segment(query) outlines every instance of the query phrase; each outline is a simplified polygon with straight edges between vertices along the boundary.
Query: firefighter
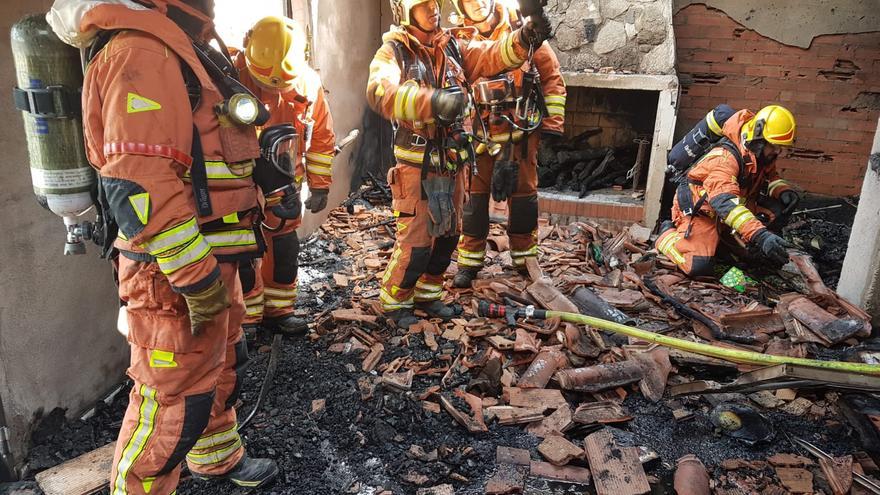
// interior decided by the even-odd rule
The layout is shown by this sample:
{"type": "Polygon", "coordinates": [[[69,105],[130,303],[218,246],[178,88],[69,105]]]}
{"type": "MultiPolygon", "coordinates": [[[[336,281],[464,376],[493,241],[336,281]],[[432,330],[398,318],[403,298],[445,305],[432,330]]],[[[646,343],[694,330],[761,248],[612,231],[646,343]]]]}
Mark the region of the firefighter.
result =
{"type": "Polygon", "coordinates": [[[440,26],[440,6],[438,0],[390,0],[395,26],[383,36],[383,43],[371,63],[367,91],[367,100],[373,109],[392,122],[395,128],[394,153],[397,164],[389,171],[388,182],[392,192],[394,213],[397,218],[397,237],[390,261],[383,276],[380,296],[384,311],[399,327],[404,328],[417,321],[413,312],[414,305],[432,317],[450,318],[462,310],[441,302],[443,277],[458,239],[460,210],[464,200],[465,184],[474,152],[466,127],[467,82],[520,66],[526,58],[530,44],[538,46],[549,34],[549,23],[543,14],[519,30],[502,35],[498,41],[458,40],[440,26]]]}
{"type": "Polygon", "coordinates": [[[256,226],[259,216],[257,192],[251,176],[258,151],[255,128],[247,123],[261,114],[258,100],[235,87],[219,52],[212,52],[207,42],[213,35],[213,1],[151,0],[134,3],[57,1],[48,17],[59,37],[80,47],[92,45],[83,88],[83,123],[88,158],[100,175],[103,208],[118,223],[118,295],[126,308],[132,388],[116,446],[110,481],[111,494],[170,494],[176,491],[183,459],[196,478],[224,478],[242,486],[257,487],[272,479],[279,472],[273,460],[248,457],[237,429],[235,408],[247,354],[241,323],[246,313],[237,272],[237,260],[248,260],[259,253],[256,226]],[[210,64],[200,59],[200,53],[215,61],[210,64]],[[236,93],[232,98],[222,96],[227,89],[236,93]]]}
{"type": "Polygon", "coordinates": [[[774,166],[781,149],[793,146],[796,133],[796,122],[790,111],[780,105],[770,105],[755,113],[747,109],[738,111],[726,121],[722,129],[725,139],[709,151],[688,171],[686,180],[680,184],[673,203],[672,221],[665,221],[655,245],[657,249],[675,263],[685,273],[692,276],[713,276],[715,251],[721,241],[737,250],[737,246],[746,247],[776,266],[788,262],[787,243],[777,234],[800,200],[799,195],[779,175],[774,166]]]}
{"type": "MultiPolygon", "coordinates": [[[[483,105],[481,119],[487,123],[488,136],[482,136],[483,129],[475,125],[477,134],[489,140],[490,146],[477,146],[477,172],[472,181],[469,200],[463,208],[462,235],[458,244],[458,271],[453,280],[453,287],[468,288],[484,263],[489,225],[489,199],[491,191],[494,200],[508,202],[508,232],[512,262],[516,268],[525,271],[525,260],[538,255],[537,236],[538,207],[537,188],[537,150],[542,134],[552,138],[562,137],[566,92],[557,57],[546,41],[535,51],[532,61],[539,75],[546,113],[539,129],[529,132],[514,128],[511,122],[515,120],[515,104],[512,99],[506,104],[496,104],[493,112],[483,105]],[[498,153],[493,157],[491,145],[498,153]],[[504,114],[509,120],[502,119],[499,114],[504,114]]],[[[457,15],[453,17],[463,26],[476,28],[468,30],[459,30],[460,36],[496,40],[511,32],[523,23],[516,8],[505,4],[504,0],[452,0],[457,15]]],[[[512,83],[513,94],[523,96],[524,81],[529,69],[525,65],[498,77],[512,83]]]]}
{"type": "MultiPolygon", "coordinates": [[[[307,65],[305,54],[306,46],[304,33],[291,19],[269,16],[258,21],[246,35],[243,51],[234,54],[234,60],[242,81],[268,108],[270,119],[262,128],[290,123],[296,132],[295,180],[297,187],[305,178],[310,194],[304,205],[314,214],[326,208],[331,180],[332,161],[335,154],[335,139],[332,120],[319,75],[307,65]]],[[[293,315],[296,298],[299,243],[296,229],[301,223],[298,189],[292,194],[288,218],[279,217],[269,198],[264,221],[267,250],[263,259],[240,265],[240,273],[247,309],[245,326],[261,324],[269,329],[286,333],[299,333],[306,329],[306,321],[293,315]]]]}

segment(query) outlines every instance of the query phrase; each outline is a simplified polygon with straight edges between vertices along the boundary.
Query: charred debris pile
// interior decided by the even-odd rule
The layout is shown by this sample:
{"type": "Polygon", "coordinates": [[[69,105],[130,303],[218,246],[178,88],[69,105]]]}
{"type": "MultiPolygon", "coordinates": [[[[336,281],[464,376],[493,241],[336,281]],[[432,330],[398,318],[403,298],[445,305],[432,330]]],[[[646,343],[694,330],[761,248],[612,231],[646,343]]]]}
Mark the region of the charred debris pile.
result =
{"type": "MultiPolygon", "coordinates": [[[[265,404],[243,433],[253,454],[277,457],[285,473],[271,490],[277,493],[350,493],[442,495],[457,493],[647,493],[652,490],[683,493],[880,493],[877,463],[880,459],[880,378],[863,367],[880,363],[880,344],[873,338],[867,315],[828,288],[808,255],[797,255],[782,271],[746,270],[739,284],[689,280],[650,250],[650,231],[637,225],[616,233],[591,223],[540,226],[541,257],[524,275],[511,270],[506,237],[497,225],[491,228],[486,266],[471,290],[448,290],[445,301],[461,305],[463,314],[449,321],[425,320],[403,331],[386,323],[378,303],[378,282],[390,258],[395,224],[390,210],[364,202],[385,195],[378,185],[334,213],[303,249],[299,311],[315,318],[308,338],[285,342],[265,404]],[[711,346],[721,357],[678,345],[670,346],[569,321],[569,317],[536,318],[529,306],[608,320],[680,342],[711,346]],[[842,363],[829,368],[798,364],[800,358],[842,363]],[[751,353],[776,356],[785,362],[755,363],[751,353]]],[[[42,433],[31,460],[36,470],[99,446],[114,436],[125,400],[121,393],[109,411],[103,405],[94,418],[42,433]]],[[[270,337],[251,336],[252,361],[239,410],[243,416],[253,408],[271,356],[270,337]]],[[[239,493],[221,484],[183,482],[185,493],[239,493]]]]}

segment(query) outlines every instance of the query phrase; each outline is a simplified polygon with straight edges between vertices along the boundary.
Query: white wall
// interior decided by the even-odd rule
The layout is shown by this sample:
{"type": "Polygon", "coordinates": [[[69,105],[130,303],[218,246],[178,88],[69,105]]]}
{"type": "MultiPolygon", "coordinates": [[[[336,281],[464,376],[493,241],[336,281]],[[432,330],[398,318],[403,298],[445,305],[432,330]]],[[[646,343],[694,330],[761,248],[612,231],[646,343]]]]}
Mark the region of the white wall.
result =
{"type": "Polygon", "coordinates": [[[38,205],[32,193],[22,118],[11,102],[11,88],[16,85],[8,33],[11,25],[26,14],[44,11],[52,4],[50,0],[5,0],[0,6],[0,78],[4,91],[0,101],[0,113],[7,124],[0,127],[0,147],[3,151],[3,179],[0,183],[0,207],[4,213],[0,243],[0,388],[0,398],[11,433],[14,452],[19,462],[28,435],[27,428],[37,411],[62,407],[73,413],[89,407],[122,378],[128,357],[128,343],[115,331],[116,299],[109,263],[99,258],[95,246],[89,243],[87,255],[70,257],[62,256],[65,232],[62,220],[38,205]]]}

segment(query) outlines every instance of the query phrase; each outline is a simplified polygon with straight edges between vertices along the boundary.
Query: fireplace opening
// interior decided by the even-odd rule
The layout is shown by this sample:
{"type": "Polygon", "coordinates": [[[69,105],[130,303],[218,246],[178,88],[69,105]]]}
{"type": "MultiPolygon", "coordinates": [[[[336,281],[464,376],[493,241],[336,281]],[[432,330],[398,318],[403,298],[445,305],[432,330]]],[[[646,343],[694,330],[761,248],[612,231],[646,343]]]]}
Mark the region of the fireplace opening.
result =
{"type": "Polygon", "coordinates": [[[583,87],[568,87],[565,134],[562,139],[552,142],[545,140],[538,157],[539,171],[539,187],[542,191],[586,198],[593,196],[614,195],[639,200],[645,190],[658,103],[658,91],[583,87]]]}

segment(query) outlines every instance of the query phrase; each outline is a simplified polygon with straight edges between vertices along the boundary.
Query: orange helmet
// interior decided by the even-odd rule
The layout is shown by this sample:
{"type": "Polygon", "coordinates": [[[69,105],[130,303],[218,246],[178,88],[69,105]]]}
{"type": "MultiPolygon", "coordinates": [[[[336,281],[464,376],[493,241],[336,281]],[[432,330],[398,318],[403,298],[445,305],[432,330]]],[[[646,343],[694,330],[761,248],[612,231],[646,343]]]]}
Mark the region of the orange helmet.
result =
{"type": "Polygon", "coordinates": [[[244,43],[244,52],[248,71],[255,81],[267,87],[278,89],[286,89],[290,87],[297,74],[306,63],[306,38],[303,32],[291,19],[284,17],[268,16],[258,21],[247,33],[244,43]]]}

